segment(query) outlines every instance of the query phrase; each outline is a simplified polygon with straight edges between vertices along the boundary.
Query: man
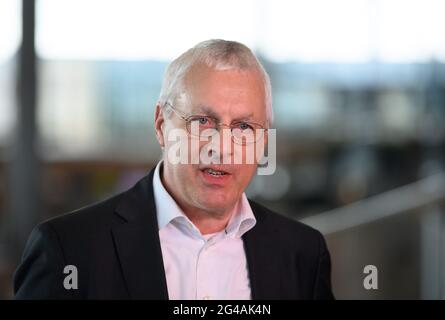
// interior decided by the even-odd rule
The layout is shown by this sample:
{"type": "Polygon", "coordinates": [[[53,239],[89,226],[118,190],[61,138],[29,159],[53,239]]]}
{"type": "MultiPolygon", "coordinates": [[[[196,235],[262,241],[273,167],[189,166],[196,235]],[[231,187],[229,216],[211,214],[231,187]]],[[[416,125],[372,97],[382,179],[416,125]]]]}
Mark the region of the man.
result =
{"type": "Polygon", "coordinates": [[[332,299],[330,279],[330,258],[324,239],[319,232],[298,222],[285,218],[246,198],[245,190],[257,169],[259,156],[252,162],[247,161],[247,154],[253,150],[262,150],[268,143],[267,136],[254,134],[267,132],[272,123],[271,87],[269,77],[249,48],[237,42],[220,40],[209,40],[196,45],[171,63],[167,69],[155,114],[155,128],[157,139],[163,151],[162,161],[131,189],[109,199],[43,223],[34,229],[27,244],[22,261],[15,274],[14,283],[16,298],[66,298],[89,299],[119,298],[144,299],[332,299]],[[171,137],[176,129],[186,133],[186,141],[179,145],[186,148],[186,163],[174,161],[178,143],[171,137]],[[224,130],[228,135],[217,136],[224,130]],[[207,156],[211,161],[202,161],[207,156]]]}

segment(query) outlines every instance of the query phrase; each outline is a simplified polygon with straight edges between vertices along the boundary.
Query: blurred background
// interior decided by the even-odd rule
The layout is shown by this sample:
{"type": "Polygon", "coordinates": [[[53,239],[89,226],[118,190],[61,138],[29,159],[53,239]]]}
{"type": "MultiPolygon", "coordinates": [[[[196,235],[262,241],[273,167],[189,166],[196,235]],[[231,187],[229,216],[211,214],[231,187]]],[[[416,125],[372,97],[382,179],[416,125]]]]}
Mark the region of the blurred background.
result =
{"type": "Polygon", "coordinates": [[[153,114],[166,64],[199,41],[214,38],[237,40],[251,47],[260,58],[271,77],[273,87],[278,169],[273,176],[256,177],[247,190],[250,197],[283,214],[314,226],[325,234],[332,257],[334,294],[340,299],[445,299],[445,180],[444,176],[445,154],[445,0],[291,0],[227,0],[223,2],[196,0],[137,1],[133,0],[0,0],[0,298],[7,299],[12,297],[11,276],[17,265],[30,230],[38,222],[92,203],[129,188],[156,164],[161,154],[153,131],[153,114]],[[378,290],[365,290],[363,284],[365,265],[375,265],[378,270],[378,290]]]}

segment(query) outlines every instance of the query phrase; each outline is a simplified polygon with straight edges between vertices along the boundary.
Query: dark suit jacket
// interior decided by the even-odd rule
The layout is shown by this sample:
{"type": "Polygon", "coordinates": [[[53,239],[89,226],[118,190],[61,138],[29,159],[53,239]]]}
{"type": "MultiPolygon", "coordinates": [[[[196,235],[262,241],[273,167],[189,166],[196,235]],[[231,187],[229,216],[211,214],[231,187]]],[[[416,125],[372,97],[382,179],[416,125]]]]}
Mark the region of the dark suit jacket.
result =
{"type": "MultiPolygon", "coordinates": [[[[109,199],[42,223],[33,230],[27,243],[22,260],[14,276],[14,291],[17,299],[168,299],[168,294],[161,250],[152,184],[154,169],[132,188],[109,199]],[[65,290],[63,283],[66,276],[63,272],[65,265],[75,265],[78,271],[78,290],[65,290]]],[[[249,200],[257,222],[254,228],[246,232],[243,236],[253,299],[333,299],[330,281],[330,257],[323,236],[317,231],[303,224],[283,217],[254,202],[249,200]]]]}

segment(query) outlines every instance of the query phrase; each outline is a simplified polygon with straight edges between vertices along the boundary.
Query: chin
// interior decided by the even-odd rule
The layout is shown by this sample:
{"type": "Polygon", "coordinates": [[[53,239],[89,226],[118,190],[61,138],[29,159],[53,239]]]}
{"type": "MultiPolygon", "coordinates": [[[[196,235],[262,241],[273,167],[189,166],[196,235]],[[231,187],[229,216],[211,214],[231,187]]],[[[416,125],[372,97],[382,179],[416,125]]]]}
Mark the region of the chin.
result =
{"type": "Polygon", "coordinates": [[[225,213],[226,211],[231,209],[232,206],[228,205],[235,202],[232,199],[220,198],[219,197],[215,199],[211,199],[207,198],[202,200],[205,200],[201,202],[201,206],[206,209],[210,211],[225,213]]]}

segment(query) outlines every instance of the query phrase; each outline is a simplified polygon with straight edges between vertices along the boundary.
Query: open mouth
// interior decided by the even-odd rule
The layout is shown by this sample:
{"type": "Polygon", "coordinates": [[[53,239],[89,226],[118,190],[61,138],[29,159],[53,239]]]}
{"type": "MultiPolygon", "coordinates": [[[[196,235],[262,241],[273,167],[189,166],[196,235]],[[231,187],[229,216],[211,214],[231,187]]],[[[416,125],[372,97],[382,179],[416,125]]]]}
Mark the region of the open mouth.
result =
{"type": "Polygon", "coordinates": [[[231,167],[220,165],[211,165],[207,166],[202,166],[200,169],[203,178],[206,185],[219,186],[226,185],[231,179],[232,175],[234,171],[231,167]]]}
{"type": "Polygon", "coordinates": [[[203,170],[204,172],[210,174],[212,176],[216,177],[220,177],[228,174],[227,172],[216,170],[209,168],[203,170]]]}

